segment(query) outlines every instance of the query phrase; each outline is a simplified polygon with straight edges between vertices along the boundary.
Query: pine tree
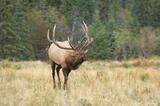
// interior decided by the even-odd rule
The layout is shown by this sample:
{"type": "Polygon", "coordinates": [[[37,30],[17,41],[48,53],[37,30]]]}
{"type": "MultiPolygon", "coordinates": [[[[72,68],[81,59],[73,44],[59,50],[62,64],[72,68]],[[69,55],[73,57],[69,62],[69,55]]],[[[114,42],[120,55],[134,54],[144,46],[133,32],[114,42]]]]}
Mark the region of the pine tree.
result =
{"type": "Polygon", "coordinates": [[[160,13],[159,15],[160,11],[160,1],[158,0],[135,0],[134,4],[133,5],[133,12],[135,16],[141,25],[142,26],[150,26],[159,27],[160,25],[160,13]]]}
{"type": "Polygon", "coordinates": [[[29,42],[29,37],[26,23],[25,22],[24,12],[23,7],[22,1],[20,0],[13,1],[11,0],[6,1],[4,0],[5,1],[0,1],[2,5],[1,9],[2,13],[0,19],[1,17],[1,22],[2,26],[1,30],[1,42],[0,51],[1,59],[9,58],[12,59],[28,59],[32,57],[34,53],[33,53],[32,49],[32,45],[29,42]]]}
{"type": "Polygon", "coordinates": [[[101,21],[99,16],[99,12],[97,11],[96,10],[94,18],[94,22],[92,23],[94,23],[91,27],[90,35],[93,36],[94,40],[89,50],[89,54],[87,55],[91,58],[98,59],[111,59],[114,55],[114,48],[115,50],[114,42],[114,38],[112,34],[112,30],[110,28],[112,24],[111,20],[109,23],[108,21],[108,26],[104,25],[101,21]]]}

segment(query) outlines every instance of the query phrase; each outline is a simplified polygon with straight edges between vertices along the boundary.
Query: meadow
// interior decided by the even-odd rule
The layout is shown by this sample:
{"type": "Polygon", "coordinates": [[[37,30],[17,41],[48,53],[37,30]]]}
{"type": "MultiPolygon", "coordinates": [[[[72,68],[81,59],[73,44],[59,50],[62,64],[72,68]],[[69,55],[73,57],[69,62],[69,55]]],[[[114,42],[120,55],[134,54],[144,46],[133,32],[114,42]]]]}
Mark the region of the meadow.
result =
{"type": "MultiPolygon", "coordinates": [[[[31,61],[13,62],[6,60],[0,62],[0,106],[160,106],[160,58],[152,58],[150,59],[139,59],[124,61],[88,61],[83,63],[79,69],[70,73],[69,77],[68,86],[68,90],[59,89],[57,88],[53,90],[51,69],[49,64],[45,62],[37,61],[31,61]]],[[[62,71],[60,72],[61,76],[61,80],[63,81],[62,71]]]]}

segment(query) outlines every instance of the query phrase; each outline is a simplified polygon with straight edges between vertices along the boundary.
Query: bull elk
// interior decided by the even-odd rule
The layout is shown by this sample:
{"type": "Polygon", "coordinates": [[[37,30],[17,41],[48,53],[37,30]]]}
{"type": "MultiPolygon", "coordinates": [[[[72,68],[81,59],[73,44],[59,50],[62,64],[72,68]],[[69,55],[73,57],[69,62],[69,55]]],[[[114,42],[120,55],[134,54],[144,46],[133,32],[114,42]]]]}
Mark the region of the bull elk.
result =
{"type": "Polygon", "coordinates": [[[67,84],[68,76],[71,71],[76,69],[82,64],[85,59],[85,55],[87,51],[87,47],[90,45],[93,40],[93,38],[90,38],[88,35],[88,30],[87,26],[83,20],[83,24],[81,24],[81,26],[84,32],[85,33],[83,38],[82,38],[78,44],[78,46],[73,45],[69,37],[68,36],[68,40],[62,42],[58,41],[55,40],[55,36],[56,24],[54,25],[53,32],[53,39],[51,40],[49,36],[49,28],[47,34],[47,38],[51,45],[49,46],[48,51],[49,60],[51,61],[52,74],[53,80],[53,85],[54,89],[56,87],[55,80],[55,69],[56,69],[58,80],[58,85],[60,89],[61,87],[61,82],[59,74],[60,69],[62,69],[64,78],[64,82],[63,87],[65,89],[67,88],[67,84]]]}

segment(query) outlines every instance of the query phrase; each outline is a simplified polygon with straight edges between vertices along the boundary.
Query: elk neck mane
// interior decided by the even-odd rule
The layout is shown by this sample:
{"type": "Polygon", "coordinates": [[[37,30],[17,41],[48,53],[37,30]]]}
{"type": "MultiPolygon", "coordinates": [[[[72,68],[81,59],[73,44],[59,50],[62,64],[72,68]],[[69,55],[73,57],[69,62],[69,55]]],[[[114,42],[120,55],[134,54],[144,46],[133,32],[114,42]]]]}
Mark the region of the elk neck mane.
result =
{"type": "Polygon", "coordinates": [[[75,70],[76,69],[83,63],[85,56],[84,54],[79,53],[76,51],[73,52],[67,56],[65,61],[66,61],[67,66],[71,69],[75,70]]]}

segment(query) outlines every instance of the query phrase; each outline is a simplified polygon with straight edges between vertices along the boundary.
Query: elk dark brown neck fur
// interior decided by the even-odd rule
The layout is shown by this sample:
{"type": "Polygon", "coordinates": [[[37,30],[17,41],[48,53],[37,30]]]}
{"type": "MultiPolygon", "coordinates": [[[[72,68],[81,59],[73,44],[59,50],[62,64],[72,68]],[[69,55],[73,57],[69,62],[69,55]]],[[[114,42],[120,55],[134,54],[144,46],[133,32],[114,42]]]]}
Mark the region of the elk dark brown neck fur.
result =
{"type": "MultiPolygon", "coordinates": [[[[53,31],[53,39],[52,41],[49,37],[49,29],[47,35],[48,40],[51,44],[48,49],[48,55],[51,62],[52,73],[53,81],[53,85],[54,89],[56,87],[55,80],[55,68],[57,73],[58,79],[58,85],[60,89],[61,87],[61,82],[59,74],[60,69],[62,69],[64,77],[64,90],[67,86],[68,76],[71,71],[71,70],[75,70],[82,64],[85,59],[85,50],[89,44],[94,40],[92,39],[90,39],[88,35],[88,30],[86,25],[83,21],[84,26],[83,24],[82,27],[85,33],[85,40],[86,38],[85,44],[81,47],[72,45],[72,44],[69,38],[68,37],[68,41],[58,42],[56,42],[54,38],[55,36],[55,31],[56,25],[54,26],[53,31]]],[[[84,41],[80,41],[83,42],[85,42],[84,41]]],[[[84,38],[82,39],[83,40],[84,40],[84,38]]]]}
{"type": "Polygon", "coordinates": [[[83,53],[75,53],[72,55],[67,57],[65,63],[66,61],[67,67],[69,67],[71,69],[75,70],[82,64],[85,59],[85,54],[83,53]]]}

